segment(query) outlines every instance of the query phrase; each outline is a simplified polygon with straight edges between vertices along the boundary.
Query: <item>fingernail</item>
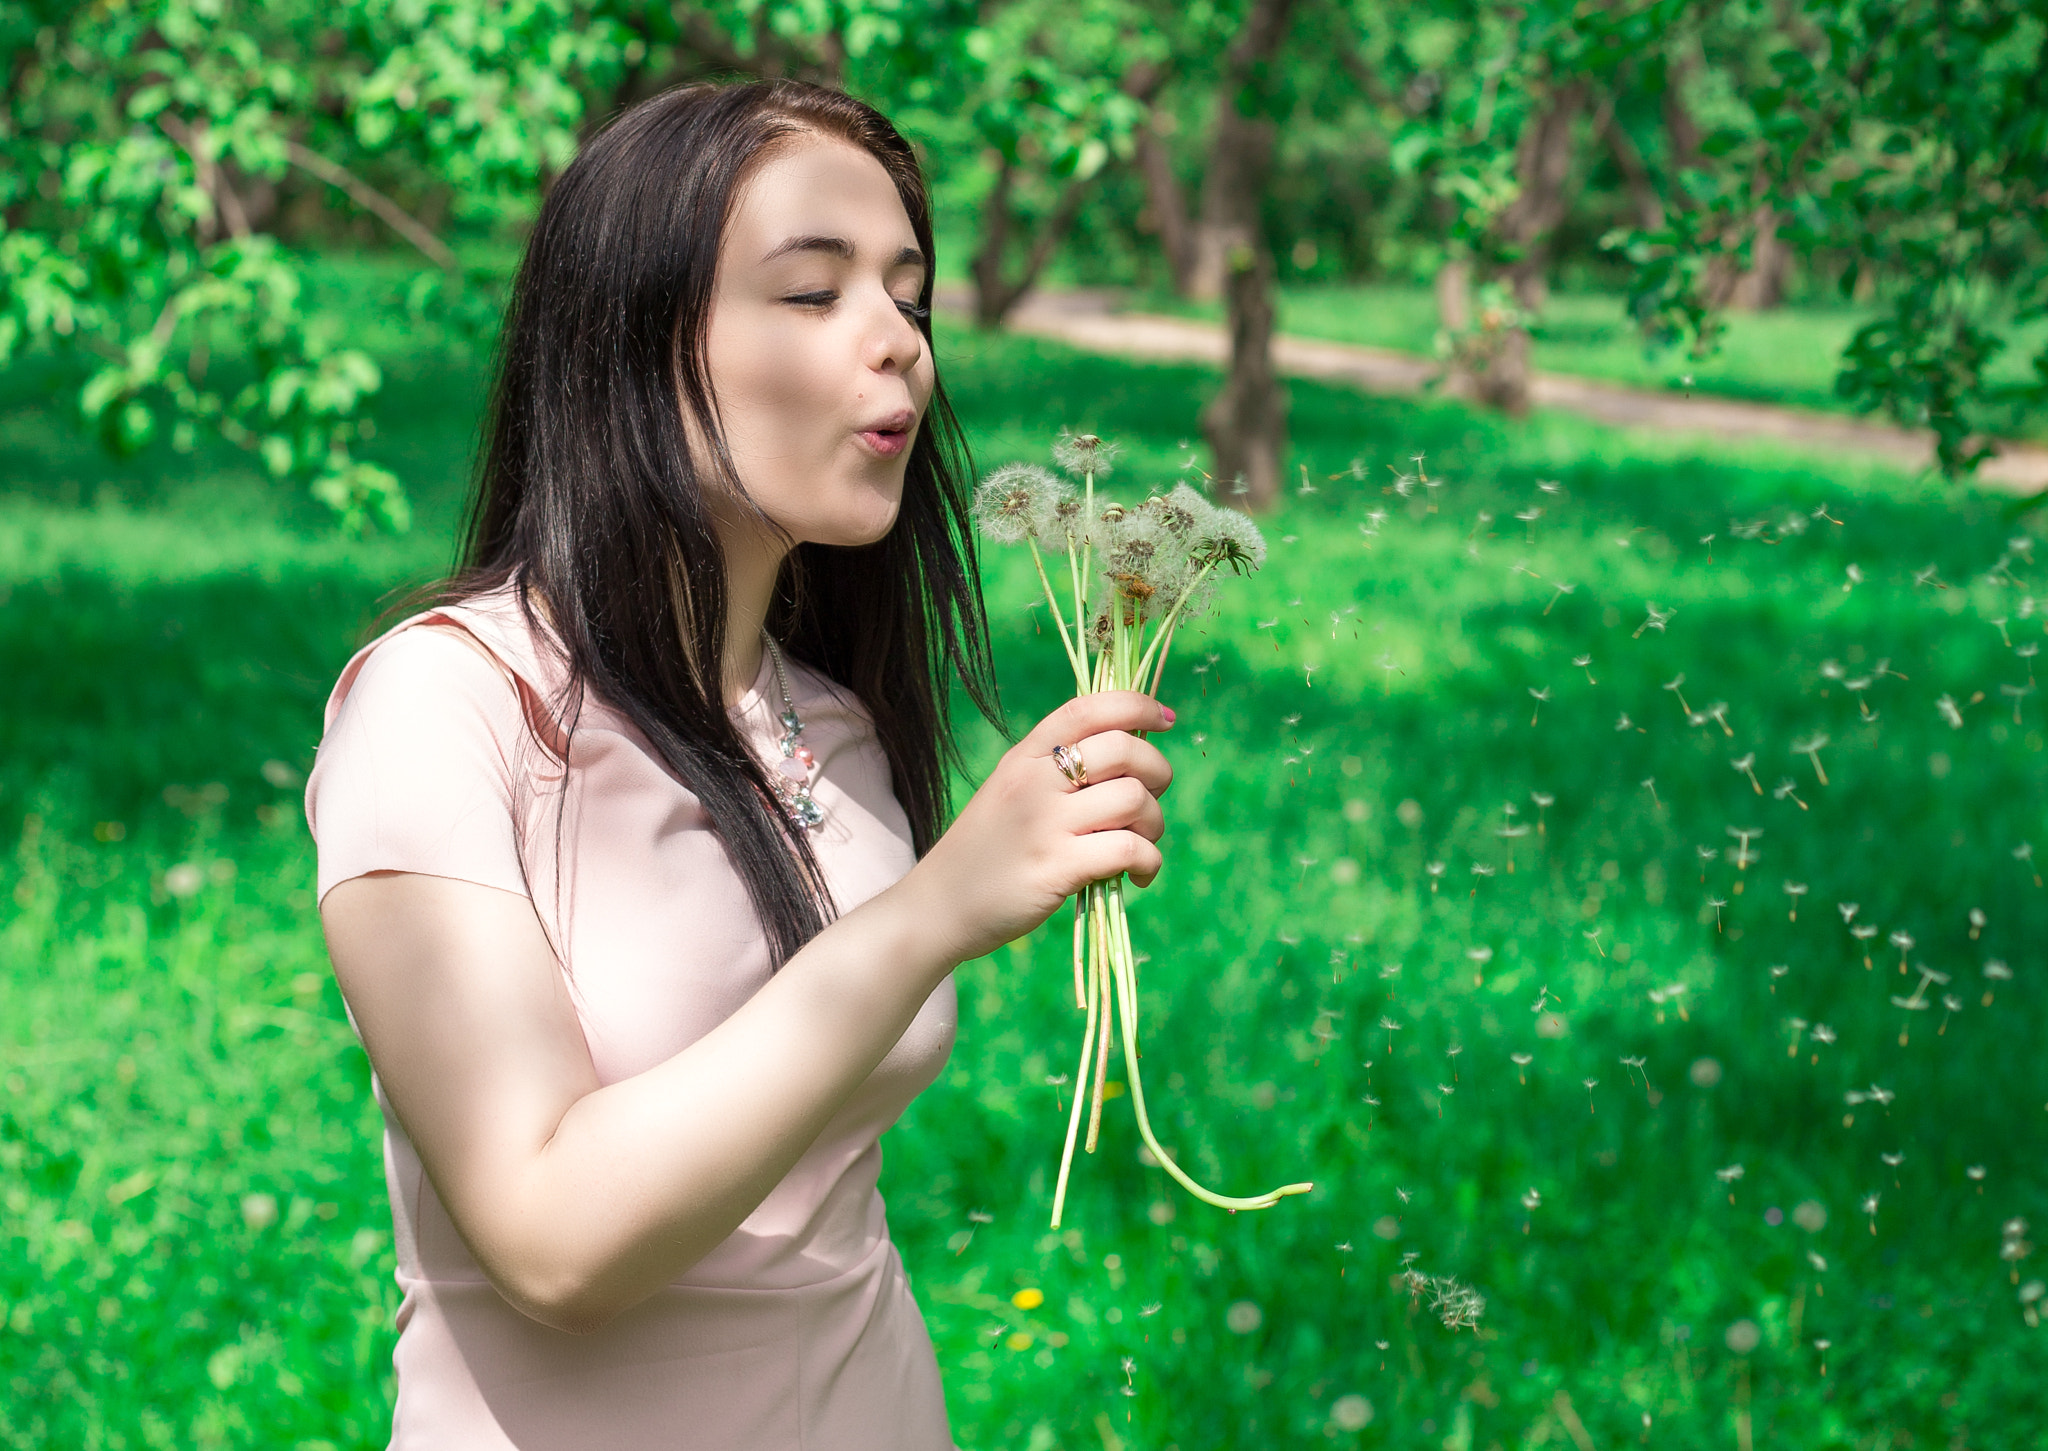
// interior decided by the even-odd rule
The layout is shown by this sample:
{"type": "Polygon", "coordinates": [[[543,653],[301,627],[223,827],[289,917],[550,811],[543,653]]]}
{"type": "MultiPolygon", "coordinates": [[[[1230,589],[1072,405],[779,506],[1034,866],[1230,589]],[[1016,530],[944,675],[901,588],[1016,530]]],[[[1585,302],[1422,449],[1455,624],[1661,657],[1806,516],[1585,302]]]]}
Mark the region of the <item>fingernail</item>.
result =
{"type": "Polygon", "coordinates": [[[1162,705],[1161,709],[1167,724],[1171,726],[1174,722],[1176,718],[1176,714],[1173,709],[1162,705]]]}

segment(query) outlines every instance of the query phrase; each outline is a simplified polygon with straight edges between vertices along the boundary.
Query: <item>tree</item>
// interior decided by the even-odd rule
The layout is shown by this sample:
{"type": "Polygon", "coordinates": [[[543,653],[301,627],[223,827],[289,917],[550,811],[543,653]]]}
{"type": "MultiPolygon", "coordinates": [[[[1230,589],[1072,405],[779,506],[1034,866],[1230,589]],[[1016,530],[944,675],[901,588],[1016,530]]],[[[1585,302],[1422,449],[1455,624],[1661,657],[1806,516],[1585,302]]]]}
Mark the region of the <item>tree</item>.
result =
{"type": "Polygon", "coordinates": [[[1202,268],[1200,248],[1208,248],[1220,258],[1230,346],[1229,367],[1222,388],[1203,412],[1203,425],[1219,479],[1241,481],[1247,508],[1261,511],[1279,498],[1284,460],[1286,399],[1273,366],[1273,259],[1259,213],[1278,123],[1274,116],[1274,70],[1293,12],[1294,0],[1251,0],[1221,65],[1203,196],[1203,227],[1198,239],[1196,272],[1202,268]]]}
{"type": "Polygon", "coordinates": [[[296,0],[227,8],[197,0],[86,8],[44,0],[0,10],[0,43],[10,58],[0,130],[0,364],[32,347],[80,360],[80,412],[110,448],[131,452],[163,433],[184,449],[205,429],[255,452],[272,475],[304,479],[350,529],[406,526],[405,495],[392,474],[354,455],[363,406],[381,382],[371,358],[336,341],[337,328],[308,309],[300,261],[261,227],[276,217],[278,193],[302,185],[366,210],[424,256],[430,275],[457,271],[453,252],[394,194],[445,186],[471,196],[532,188],[540,172],[571,154],[583,106],[571,79],[600,71],[612,40],[601,16],[568,0],[413,6],[363,0],[322,7],[296,0]]]}
{"type": "Polygon", "coordinates": [[[1842,259],[1840,286],[1851,295],[1873,274],[1884,279],[1880,315],[1859,329],[1846,348],[1836,390],[1859,405],[1934,433],[1938,467],[1951,477],[1968,471],[1991,452],[1987,434],[2048,399],[2048,344],[2030,358],[2031,377],[2001,382],[1990,371],[2018,324],[2048,312],[2048,29],[2030,0],[1852,0],[1804,12],[1740,14],[1764,55],[1763,80],[1745,95],[1749,117],[1707,133],[1697,148],[1712,164],[1681,168],[1676,179],[1695,201],[1658,229],[1637,229],[1613,241],[1636,265],[1635,302],[1662,335],[1709,349],[1732,297],[1724,282],[1776,242],[1842,259]]]}

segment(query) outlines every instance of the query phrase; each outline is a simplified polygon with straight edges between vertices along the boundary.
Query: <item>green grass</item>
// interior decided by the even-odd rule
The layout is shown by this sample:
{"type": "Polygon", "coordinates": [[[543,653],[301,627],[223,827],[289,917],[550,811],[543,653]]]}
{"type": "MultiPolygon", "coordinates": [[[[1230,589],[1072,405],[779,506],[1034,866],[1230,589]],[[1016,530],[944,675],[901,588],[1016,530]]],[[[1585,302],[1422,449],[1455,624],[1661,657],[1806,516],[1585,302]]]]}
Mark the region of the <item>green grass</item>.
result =
{"type": "MultiPolygon", "coordinates": [[[[1534,348],[1535,365],[1541,370],[1663,391],[1696,393],[1834,412],[1851,411],[1834,389],[1842,351],[1870,311],[1844,304],[1802,303],[1760,313],[1730,313],[1715,353],[1695,360],[1682,348],[1647,350],[1620,293],[1561,292],[1554,294],[1542,317],[1534,348]]],[[[1282,291],[1278,315],[1281,330],[1307,337],[1388,348],[1421,355],[1434,355],[1439,326],[1434,296],[1427,287],[1393,284],[1297,284],[1282,291]]],[[[2015,329],[1991,376],[2000,383],[2017,383],[2029,378],[2028,361],[2048,337],[2048,319],[2036,319],[2015,329]]],[[[1205,317],[1221,316],[1216,306],[1180,303],[1167,297],[1144,299],[1143,307],[1205,317]]],[[[2013,436],[2048,437],[2048,419],[2035,414],[2003,420],[2013,436]]]]}
{"type": "MultiPolygon", "coordinates": [[[[1164,875],[1133,899],[1152,1092],[1162,1137],[1207,1182],[1236,1193],[1310,1176],[1315,1194],[1234,1218],[1186,1199],[1140,1161],[1124,1098],[1110,1103],[1102,1153],[1077,1165],[1064,1232],[1045,1228],[1075,1037],[1061,922],[960,972],[963,1026],[952,1067],[885,1141],[884,1195],[944,1367],[957,1439],[967,1448],[1568,1445],[1560,1393],[1597,1446],[1732,1447],[1744,1412],[1758,1446],[2026,1446],[2048,1435],[2037,1386],[2043,1331],[2027,1326],[1999,1231],[2010,1216],[2048,1225],[2043,987],[2048,898],[2013,846],[2047,842],[2040,696],[2002,697],[2034,668],[2003,645],[2042,638],[2037,565],[2008,557],[2023,586],[1985,578],[2018,528],[1995,501],[1757,447],[1716,453],[1543,415],[1519,427],[1456,407],[1296,387],[1291,426],[1313,476],[1424,452],[1443,488],[1408,500],[1338,478],[1269,519],[1270,563],[1179,644],[1161,696],[1179,709],[1164,875]],[[1834,908],[1846,899],[1952,981],[1962,1012],[1896,1010],[1910,984],[1881,935],[1871,971],[1834,908]],[[1406,1255],[1487,1295],[1480,1333],[1449,1333],[1391,1283],[1406,1255]],[[1665,683],[1680,674],[1692,707],[1725,700],[1734,737],[1688,723],[1665,683]],[[1754,792],[1728,760],[1754,748],[1764,791],[1788,776],[1810,809],[1754,792]],[[1507,863],[1503,802],[1534,822],[1533,791],[1556,798],[1507,863]],[[1871,723],[1821,664],[1873,673],[1871,723]],[[1728,826],[1762,826],[1757,865],[1733,869],[1728,826]],[[1815,1232],[1765,1219],[1810,1199],[1827,1214],[1815,1232]],[[1791,739],[1826,730],[1824,789],[1791,739]],[[1984,691],[1956,731],[1933,703],[1984,691]],[[1348,1430],[1333,1408],[1365,1396],[1371,1424],[1348,1430]],[[1793,1037],[1792,1017],[1832,1026],[1834,1044],[1793,1037]],[[1739,1319],[1761,1328],[1745,1358],[1724,1337],[1739,1319]],[[1885,1107],[1843,1098],[1876,1082],[1897,1094],[1885,1107]],[[1783,881],[1811,886],[1790,922],[1783,881]]],[[[0,512],[0,902],[0,1446],[374,1447],[388,1429],[391,1257],[374,1104],[321,949],[298,793],[330,682],[387,595],[445,562],[477,396],[475,358],[440,346],[396,356],[376,448],[415,481],[423,524],[413,539],[346,546],[223,454],[108,465],[78,448],[33,371],[6,376],[0,512]]],[[[1039,454],[1056,426],[1089,427],[1127,446],[1118,486],[1171,481],[1212,380],[1197,369],[1143,367],[949,330],[942,338],[951,389],[985,462],[1039,454]]],[[[1060,654],[1032,623],[1029,563],[995,550],[985,570],[1007,710],[1020,730],[1061,699],[1060,654]]],[[[970,754],[984,768],[1003,743],[977,724],[970,754]]]]}

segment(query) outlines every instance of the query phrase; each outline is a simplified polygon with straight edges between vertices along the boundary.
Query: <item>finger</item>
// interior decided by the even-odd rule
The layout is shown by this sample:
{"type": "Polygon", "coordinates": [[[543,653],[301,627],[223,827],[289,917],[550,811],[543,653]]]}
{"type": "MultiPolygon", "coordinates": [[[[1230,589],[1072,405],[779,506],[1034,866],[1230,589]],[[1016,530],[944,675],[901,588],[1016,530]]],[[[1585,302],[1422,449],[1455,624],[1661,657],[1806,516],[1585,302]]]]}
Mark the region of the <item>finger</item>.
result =
{"type": "Polygon", "coordinates": [[[1076,838],[1072,860],[1082,871],[1072,890],[1076,890],[1090,882],[1113,878],[1119,873],[1128,873],[1136,886],[1149,886],[1163,867],[1163,856],[1152,842],[1131,831],[1103,831],[1076,838]]]}
{"type": "Polygon", "coordinates": [[[1159,803],[1142,782],[1134,778],[1117,778],[1108,782],[1094,783],[1070,796],[1063,825],[1076,835],[1132,829],[1156,842],[1164,833],[1164,816],[1159,803]]]}
{"type": "Polygon", "coordinates": [[[1089,737],[1076,744],[1090,783],[1121,777],[1131,777],[1141,781],[1155,798],[1163,793],[1172,781],[1173,771],[1168,759],[1157,747],[1124,731],[1114,731],[1089,737]]]}
{"type": "Polygon", "coordinates": [[[1108,731],[1164,730],[1172,725],[1165,707],[1151,697],[1137,691],[1110,691],[1072,698],[1041,719],[1013,748],[1025,756],[1049,756],[1054,745],[1078,741],[1095,734],[1108,731]]]}

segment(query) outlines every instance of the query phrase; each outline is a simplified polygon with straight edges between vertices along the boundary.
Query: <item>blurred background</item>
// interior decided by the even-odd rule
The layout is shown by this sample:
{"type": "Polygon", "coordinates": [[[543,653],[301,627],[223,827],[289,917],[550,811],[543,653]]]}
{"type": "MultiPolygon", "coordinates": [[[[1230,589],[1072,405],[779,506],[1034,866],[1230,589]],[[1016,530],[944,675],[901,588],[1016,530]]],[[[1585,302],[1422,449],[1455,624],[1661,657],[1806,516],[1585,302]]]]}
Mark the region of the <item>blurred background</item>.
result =
{"type": "MultiPolygon", "coordinates": [[[[1314,1178],[1315,1194],[1232,1217],[1179,1195],[1111,1101],[1101,1153],[1077,1166],[1063,1231],[1046,1229],[1078,1035],[1058,925],[959,970],[964,1024],[951,1069],[884,1142],[891,1221],[936,1340],[962,1447],[2011,1447],[2041,1444],[2048,1078],[2041,1057],[2048,834],[2038,653],[2048,615],[2039,496],[2048,480],[2048,24],[2038,0],[1602,0],[1387,5],[1375,0],[881,0],[667,6],[615,0],[15,1],[0,13],[0,1446],[360,1448],[385,1444],[396,1292],[374,1103],[321,947],[300,797],[329,687],[386,602],[449,565],[499,313],[534,208],[582,138],[632,102],[691,79],[777,75],[841,85],[889,113],[924,157],[941,234],[935,350],[981,466],[1042,457],[1062,427],[1121,446],[1110,489],[1133,499],[1185,479],[1254,514],[1270,557],[1179,638],[1160,695],[1178,709],[1165,874],[1133,899],[1155,1124],[1196,1177],[1234,1194],[1314,1178]],[[1432,1287],[1455,1282],[1485,1308],[1444,1318],[1432,1287]]],[[[991,546],[981,558],[1010,725],[1035,721],[1066,689],[1029,563],[991,546]]],[[[962,703],[969,791],[1006,744],[962,703]]]]}

